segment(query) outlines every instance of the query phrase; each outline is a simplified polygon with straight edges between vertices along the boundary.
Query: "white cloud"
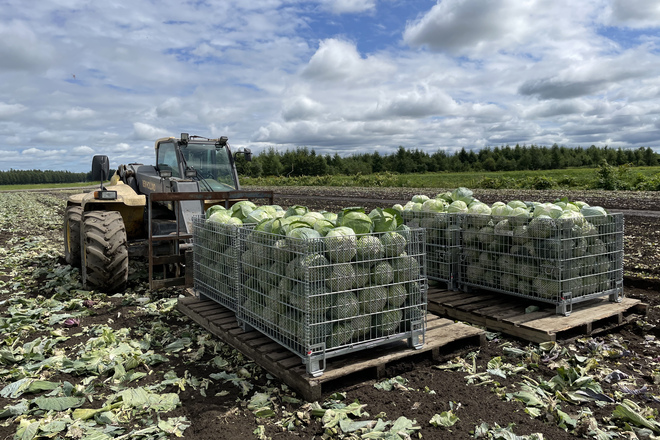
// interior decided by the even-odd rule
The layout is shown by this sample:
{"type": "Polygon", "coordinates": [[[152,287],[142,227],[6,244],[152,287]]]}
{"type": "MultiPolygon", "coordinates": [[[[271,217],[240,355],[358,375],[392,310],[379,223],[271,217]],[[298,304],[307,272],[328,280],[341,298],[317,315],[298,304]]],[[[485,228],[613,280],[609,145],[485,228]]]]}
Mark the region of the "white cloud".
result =
{"type": "Polygon", "coordinates": [[[355,84],[369,82],[375,76],[385,76],[394,70],[394,66],[377,56],[361,57],[354,43],[332,38],[320,42],[318,49],[302,72],[304,78],[314,81],[350,81],[355,84]]]}
{"type": "Polygon", "coordinates": [[[405,42],[413,47],[426,46],[432,50],[445,51],[457,54],[480,52],[494,48],[507,46],[522,40],[533,25],[530,21],[535,1],[520,2],[515,0],[485,0],[477,2],[466,0],[444,0],[435,5],[429,12],[417,20],[407,25],[403,37],[405,42]]]}
{"type": "Polygon", "coordinates": [[[133,125],[133,134],[136,139],[143,140],[153,140],[157,138],[163,137],[168,135],[167,130],[150,125],[145,123],[139,122],[135,122],[133,125]]]}
{"type": "Polygon", "coordinates": [[[4,155],[0,167],[89,169],[88,157],[74,156],[73,149],[82,146],[110,156],[112,164],[134,162],[153,163],[153,140],[182,132],[212,137],[227,136],[234,147],[260,148],[273,145],[282,151],[304,145],[324,152],[393,151],[399,146],[429,150],[485,147],[502,142],[527,143],[603,144],[610,142],[633,147],[650,142],[659,125],[660,65],[657,0],[527,0],[445,0],[434,2],[319,0],[312,2],[269,0],[182,3],[164,0],[157,6],[149,2],[66,0],[31,2],[8,0],[0,27],[0,136],[10,154],[4,155]]]}
{"type": "Polygon", "coordinates": [[[27,107],[21,104],[11,104],[0,102],[0,119],[8,119],[15,115],[25,111],[27,107]]]}
{"type": "Polygon", "coordinates": [[[360,13],[373,10],[376,6],[376,0],[321,0],[321,4],[327,9],[336,14],[360,13]]]}
{"type": "Polygon", "coordinates": [[[46,69],[50,63],[53,57],[53,51],[50,45],[44,40],[39,38],[28,24],[23,21],[15,20],[3,23],[0,23],[0,71],[6,70],[25,71],[35,70],[42,71],[46,69]]]}
{"type": "Polygon", "coordinates": [[[660,4],[655,0],[611,0],[611,5],[608,9],[610,14],[609,19],[610,24],[616,26],[624,26],[634,28],[658,28],[660,21],[660,4]]]}
{"type": "Polygon", "coordinates": [[[306,96],[299,96],[294,98],[293,98],[286,101],[283,106],[282,115],[285,121],[301,120],[305,120],[316,117],[322,114],[324,110],[323,105],[306,96]]]}
{"type": "Polygon", "coordinates": [[[72,154],[76,156],[89,156],[94,154],[95,153],[93,149],[87,146],[77,146],[79,147],[74,147],[71,151],[72,154]]]}

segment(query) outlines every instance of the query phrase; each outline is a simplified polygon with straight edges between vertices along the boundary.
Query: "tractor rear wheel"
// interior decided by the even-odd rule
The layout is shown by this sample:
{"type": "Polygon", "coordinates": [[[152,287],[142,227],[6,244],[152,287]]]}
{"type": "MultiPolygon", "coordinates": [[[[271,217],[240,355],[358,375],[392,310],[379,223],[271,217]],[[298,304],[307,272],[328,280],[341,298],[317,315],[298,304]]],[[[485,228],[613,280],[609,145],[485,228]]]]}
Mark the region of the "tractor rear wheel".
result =
{"type": "Polygon", "coordinates": [[[64,218],[63,232],[64,236],[64,253],[66,262],[70,265],[80,267],[81,263],[81,256],[80,243],[81,239],[80,232],[82,217],[82,206],[69,206],[66,210],[64,218]]]}
{"type": "Polygon", "coordinates": [[[107,292],[119,292],[125,289],[128,276],[128,253],[127,236],[121,213],[114,211],[93,211],[84,213],[82,225],[82,274],[83,286],[87,289],[95,289],[107,292]]]}

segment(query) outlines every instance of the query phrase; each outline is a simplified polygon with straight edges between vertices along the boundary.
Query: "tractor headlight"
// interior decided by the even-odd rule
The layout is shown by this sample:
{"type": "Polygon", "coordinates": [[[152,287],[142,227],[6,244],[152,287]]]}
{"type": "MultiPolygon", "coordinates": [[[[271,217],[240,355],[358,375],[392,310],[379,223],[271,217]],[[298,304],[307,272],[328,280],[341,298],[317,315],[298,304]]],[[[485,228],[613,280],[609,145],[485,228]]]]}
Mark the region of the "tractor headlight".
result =
{"type": "Polygon", "coordinates": [[[100,200],[116,200],[117,198],[117,191],[101,190],[94,192],[94,198],[100,200]]]}

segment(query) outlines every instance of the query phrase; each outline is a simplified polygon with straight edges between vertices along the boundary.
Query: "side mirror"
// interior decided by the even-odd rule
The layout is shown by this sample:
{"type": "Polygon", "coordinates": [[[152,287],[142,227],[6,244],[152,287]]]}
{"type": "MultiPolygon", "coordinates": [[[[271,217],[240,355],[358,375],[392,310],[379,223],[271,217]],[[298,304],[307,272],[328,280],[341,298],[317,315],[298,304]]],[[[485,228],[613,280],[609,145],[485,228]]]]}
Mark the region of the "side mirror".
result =
{"type": "Polygon", "coordinates": [[[92,171],[91,169],[92,176],[92,180],[98,180],[102,181],[106,180],[109,176],[109,160],[108,156],[104,155],[94,155],[92,162],[92,171]]]}
{"type": "Polygon", "coordinates": [[[246,161],[251,162],[252,160],[252,153],[250,149],[245,148],[244,151],[244,153],[246,161]]]}

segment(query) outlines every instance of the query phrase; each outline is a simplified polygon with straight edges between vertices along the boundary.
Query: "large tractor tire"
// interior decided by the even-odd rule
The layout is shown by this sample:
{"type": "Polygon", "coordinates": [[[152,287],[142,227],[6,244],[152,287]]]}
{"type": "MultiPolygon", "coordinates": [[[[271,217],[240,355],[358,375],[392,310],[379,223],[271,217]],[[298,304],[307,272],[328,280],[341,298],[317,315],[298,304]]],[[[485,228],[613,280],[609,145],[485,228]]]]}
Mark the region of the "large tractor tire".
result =
{"type": "Polygon", "coordinates": [[[81,240],[80,231],[82,219],[82,207],[78,206],[68,206],[65,212],[63,229],[64,241],[64,253],[66,262],[70,265],[80,267],[81,263],[81,253],[80,244],[81,240]]]}
{"type": "Polygon", "coordinates": [[[121,213],[114,211],[92,211],[84,214],[82,225],[82,277],[84,289],[94,289],[110,293],[123,291],[126,286],[128,275],[128,255],[127,236],[121,213]]]}

